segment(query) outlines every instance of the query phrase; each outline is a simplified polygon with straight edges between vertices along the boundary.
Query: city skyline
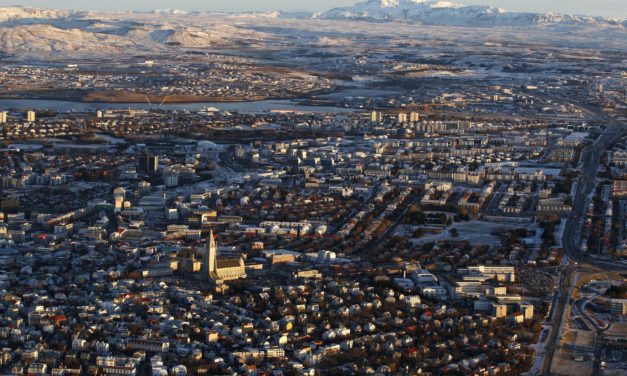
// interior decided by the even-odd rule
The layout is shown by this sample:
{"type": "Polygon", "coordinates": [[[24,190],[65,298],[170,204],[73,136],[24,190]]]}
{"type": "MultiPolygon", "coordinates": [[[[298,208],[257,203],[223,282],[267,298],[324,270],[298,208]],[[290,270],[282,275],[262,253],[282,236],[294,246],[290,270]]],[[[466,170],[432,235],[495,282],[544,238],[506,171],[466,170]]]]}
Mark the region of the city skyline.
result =
{"type": "Polygon", "coordinates": [[[9,6],[16,0],[0,0],[0,375],[30,376],[387,375],[561,375],[584,376],[627,374],[627,86],[627,22],[625,6],[617,1],[460,0],[469,7],[442,0],[299,0],[137,0],[133,1],[17,0],[28,7],[9,6]]]}
{"type": "MultiPolygon", "coordinates": [[[[150,1],[143,0],[130,3],[119,0],[114,0],[103,3],[85,5],[83,1],[69,0],[34,0],[16,3],[12,0],[0,0],[0,6],[10,6],[15,5],[35,7],[73,9],[103,11],[123,10],[128,11],[146,11],[162,9],[180,9],[190,11],[220,11],[229,12],[278,10],[291,11],[321,11],[343,6],[350,6],[360,1],[356,0],[342,0],[334,1],[326,0],[315,2],[300,2],[296,6],[293,2],[286,0],[265,0],[261,1],[241,0],[220,0],[208,2],[193,0],[174,1],[170,0],[150,1]]],[[[602,0],[594,2],[583,0],[546,2],[539,0],[530,0],[523,3],[518,1],[510,0],[465,0],[454,2],[465,5],[487,5],[501,7],[509,11],[524,12],[555,12],[567,14],[578,14],[608,17],[627,17],[627,7],[619,0],[602,0]]]]}

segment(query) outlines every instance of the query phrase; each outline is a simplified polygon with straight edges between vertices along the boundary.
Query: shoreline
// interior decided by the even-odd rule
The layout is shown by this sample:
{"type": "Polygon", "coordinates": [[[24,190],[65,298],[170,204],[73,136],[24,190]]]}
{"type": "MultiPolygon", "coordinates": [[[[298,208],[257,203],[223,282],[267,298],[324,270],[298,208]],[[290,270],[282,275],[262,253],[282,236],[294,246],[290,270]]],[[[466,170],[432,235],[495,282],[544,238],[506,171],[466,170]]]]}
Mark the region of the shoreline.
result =
{"type": "Polygon", "coordinates": [[[149,104],[157,107],[163,104],[188,104],[211,103],[237,103],[250,102],[277,101],[299,101],[301,104],[313,97],[336,92],[333,90],[309,92],[298,96],[283,96],[279,97],[273,96],[223,97],[217,97],[186,95],[168,95],[162,96],[128,92],[98,92],[78,93],[65,90],[36,91],[11,93],[7,92],[0,94],[0,99],[9,100],[34,100],[59,101],[89,104],[96,104],[100,103],[107,104],[149,104]]]}
{"type": "MultiPolygon", "coordinates": [[[[96,104],[100,103],[107,104],[149,104],[146,100],[135,99],[131,98],[118,98],[108,99],[104,98],[92,99],[58,96],[22,96],[0,95],[0,100],[22,100],[29,101],[33,100],[70,102],[86,104],[96,104]]],[[[282,98],[266,97],[238,98],[209,97],[205,98],[191,99],[173,98],[169,98],[162,104],[187,104],[210,103],[232,103],[255,102],[260,102],[268,100],[298,100],[298,98],[282,98]]],[[[150,103],[155,106],[159,106],[164,98],[152,100],[149,96],[150,103]]]]}

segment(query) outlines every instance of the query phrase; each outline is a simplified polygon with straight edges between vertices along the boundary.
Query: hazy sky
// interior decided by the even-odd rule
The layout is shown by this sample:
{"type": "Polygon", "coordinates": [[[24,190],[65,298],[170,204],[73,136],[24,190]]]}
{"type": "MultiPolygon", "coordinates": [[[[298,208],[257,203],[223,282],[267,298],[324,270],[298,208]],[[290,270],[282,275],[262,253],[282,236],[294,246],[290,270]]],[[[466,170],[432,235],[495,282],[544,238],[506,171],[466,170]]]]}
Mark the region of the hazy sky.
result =
{"type": "MultiPolygon", "coordinates": [[[[338,6],[352,5],[359,0],[28,0],[24,1],[16,0],[0,0],[0,6],[15,5],[20,5],[40,7],[101,10],[150,10],[170,8],[187,10],[242,11],[285,10],[291,11],[304,10],[326,10],[338,6]]],[[[450,0],[454,2],[468,4],[479,4],[499,6],[509,10],[520,11],[554,11],[562,13],[595,15],[615,17],[627,17],[627,0],[456,0],[450,0]]]]}

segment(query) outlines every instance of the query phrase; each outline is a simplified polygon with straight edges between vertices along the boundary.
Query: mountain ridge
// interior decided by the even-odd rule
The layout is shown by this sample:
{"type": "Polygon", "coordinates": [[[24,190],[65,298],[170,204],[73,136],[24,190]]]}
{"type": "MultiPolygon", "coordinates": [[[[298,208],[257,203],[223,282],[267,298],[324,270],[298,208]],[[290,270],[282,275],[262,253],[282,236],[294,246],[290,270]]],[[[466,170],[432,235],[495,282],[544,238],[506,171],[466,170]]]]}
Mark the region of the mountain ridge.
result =
{"type": "Polygon", "coordinates": [[[177,49],[200,49],[246,47],[253,48],[275,44],[283,38],[292,38],[293,29],[305,28],[311,30],[298,38],[304,45],[334,47],[351,45],[352,26],[345,26],[345,20],[356,21],[354,27],[385,30],[385,35],[393,34],[399,26],[394,21],[403,23],[403,27],[418,32],[432,25],[451,33],[450,27],[467,28],[462,33],[473,31],[495,33],[503,31],[529,30],[569,33],[592,43],[595,38],[618,43],[625,40],[625,21],[579,16],[567,16],[552,13],[544,14],[508,12],[502,9],[483,6],[466,6],[440,1],[400,0],[372,0],[359,3],[352,7],[336,8],[327,12],[318,13],[273,11],[241,13],[191,12],[168,9],[145,12],[101,12],[62,10],[21,7],[0,7],[0,52],[24,57],[61,56],[109,56],[128,53],[164,53],[177,49]]]}
{"type": "Polygon", "coordinates": [[[368,0],[359,2],[352,6],[334,8],[326,12],[322,12],[318,17],[322,19],[338,20],[345,19],[368,21],[410,21],[430,25],[490,27],[499,26],[510,26],[515,27],[559,24],[576,25],[591,25],[623,27],[627,26],[627,18],[610,18],[587,16],[571,15],[556,13],[511,12],[504,9],[483,5],[463,5],[450,2],[434,0],[368,0]]]}
{"type": "Polygon", "coordinates": [[[20,6],[0,7],[0,24],[22,23],[27,21],[67,19],[85,19],[100,14],[122,13],[137,14],[152,14],[173,17],[213,15],[219,14],[231,16],[265,17],[291,19],[352,20],[381,22],[386,21],[396,21],[413,22],[428,25],[477,27],[524,27],[554,25],[585,25],[627,27],[627,18],[614,18],[556,13],[512,12],[501,8],[484,5],[464,5],[446,1],[432,0],[365,0],[348,7],[338,7],[322,12],[290,12],[278,11],[256,12],[238,12],[232,13],[208,11],[203,12],[174,9],[161,9],[145,12],[102,12],[63,10],[20,6]]]}

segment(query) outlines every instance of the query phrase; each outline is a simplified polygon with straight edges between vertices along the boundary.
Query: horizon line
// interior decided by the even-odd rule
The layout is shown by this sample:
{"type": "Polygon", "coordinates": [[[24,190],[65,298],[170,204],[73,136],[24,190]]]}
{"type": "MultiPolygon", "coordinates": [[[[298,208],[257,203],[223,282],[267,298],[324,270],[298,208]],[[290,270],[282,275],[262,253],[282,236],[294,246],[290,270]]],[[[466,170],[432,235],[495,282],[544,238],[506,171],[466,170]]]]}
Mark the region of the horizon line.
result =
{"type": "MultiPolygon", "coordinates": [[[[270,8],[263,10],[240,10],[236,11],[230,10],[208,10],[192,9],[185,7],[142,9],[96,9],[84,7],[71,7],[61,6],[57,7],[24,5],[20,4],[12,5],[0,5],[0,8],[24,8],[50,10],[83,11],[105,13],[153,13],[169,11],[179,11],[191,13],[246,14],[247,13],[267,13],[272,12],[295,13],[320,13],[326,11],[304,9],[298,10],[285,10],[278,8],[270,8]]],[[[623,16],[613,16],[595,15],[584,13],[579,13],[555,11],[512,10],[502,7],[487,5],[474,5],[458,4],[464,7],[481,6],[499,9],[509,13],[546,14],[554,14],[572,16],[581,16],[594,18],[615,19],[619,19],[623,20],[627,19],[627,15],[623,16]]],[[[338,8],[343,8],[347,6],[340,6],[327,9],[327,11],[338,8]]]]}

